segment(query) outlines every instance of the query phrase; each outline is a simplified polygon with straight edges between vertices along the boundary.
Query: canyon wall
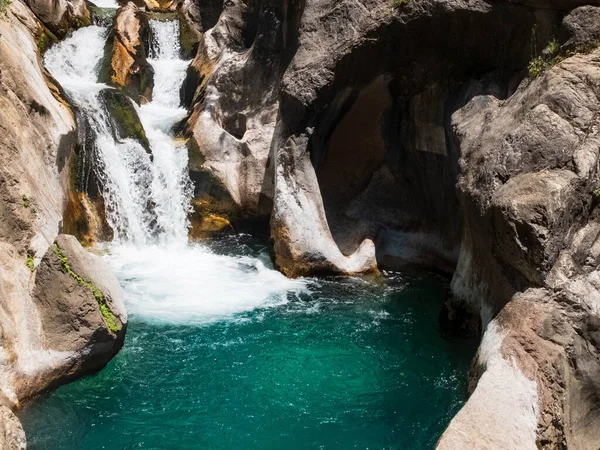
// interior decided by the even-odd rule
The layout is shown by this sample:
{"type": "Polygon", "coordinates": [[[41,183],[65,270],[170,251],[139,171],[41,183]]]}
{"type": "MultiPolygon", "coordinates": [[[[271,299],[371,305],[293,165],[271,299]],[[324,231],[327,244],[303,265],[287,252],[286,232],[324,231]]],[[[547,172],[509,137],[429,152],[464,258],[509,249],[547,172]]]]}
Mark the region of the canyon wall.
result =
{"type": "Polygon", "coordinates": [[[203,34],[184,97],[194,110],[187,124],[198,214],[216,214],[229,218],[270,216],[274,261],[289,276],[368,272],[414,263],[452,274],[452,291],[440,319],[451,332],[483,336],[471,373],[471,397],[440,440],[439,448],[595,448],[600,445],[598,403],[598,264],[596,252],[599,187],[597,127],[599,63],[597,9],[581,1],[412,1],[396,3],[382,0],[339,1],[316,0],[303,2],[226,2],[216,26],[203,34]],[[261,31],[266,26],[279,37],[277,47],[261,31]]]}
{"type": "MultiPolygon", "coordinates": [[[[179,128],[189,147],[191,177],[195,184],[192,236],[255,222],[270,232],[275,263],[286,275],[357,274],[417,264],[453,275],[450,294],[441,323],[454,332],[483,336],[471,373],[471,397],[439,441],[439,448],[596,448],[600,446],[600,338],[598,252],[600,188],[598,124],[600,73],[598,10],[582,1],[340,0],[187,0],[179,2],[137,2],[153,10],[176,10],[186,30],[183,51],[193,60],[181,96],[191,114],[179,128]]],[[[40,56],[52,41],[91,20],[85,3],[14,1],[0,17],[0,247],[1,400],[5,441],[20,449],[25,441],[9,410],[24,399],[103,366],[122,346],[127,321],[118,284],[101,259],[86,252],[69,233],[90,244],[97,234],[92,222],[101,222],[101,198],[94,197],[94,184],[80,185],[81,155],[85,153],[85,125],[57,83],[44,71],[40,56]]],[[[132,2],[120,9],[107,43],[103,80],[119,88],[105,101],[130,112],[136,127],[135,108],[123,94],[142,104],[152,96],[152,81],[143,43],[146,16],[132,2]]],[[[120,130],[143,142],[143,131],[120,130]]]]}
{"type": "MultiPolygon", "coordinates": [[[[11,408],[35,394],[103,366],[122,345],[127,321],[119,285],[101,258],[87,253],[74,237],[60,235],[66,228],[73,227],[72,219],[84,209],[83,198],[72,188],[75,172],[78,137],[75,116],[60,88],[43,67],[41,54],[53,40],[64,22],[82,24],[89,23],[89,13],[83,4],[60,2],[27,5],[19,0],[4,4],[0,16],[0,179],[0,358],[0,404],[11,408]],[[111,312],[111,320],[102,312],[99,296],[111,312]],[[36,17],[46,20],[52,31],[36,17]]],[[[5,407],[2,438],[5,448],[24,448],[21,426],[13,426],[10,411],[5,407]]]]}

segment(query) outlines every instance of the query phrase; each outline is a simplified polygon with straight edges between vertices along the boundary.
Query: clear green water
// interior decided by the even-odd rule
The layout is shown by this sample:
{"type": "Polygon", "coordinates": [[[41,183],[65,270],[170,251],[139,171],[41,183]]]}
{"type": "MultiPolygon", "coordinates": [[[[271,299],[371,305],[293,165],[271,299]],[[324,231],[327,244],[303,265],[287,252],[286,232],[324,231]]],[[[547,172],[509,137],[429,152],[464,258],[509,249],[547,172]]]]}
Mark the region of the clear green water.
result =
{"type": "MultiPolygon", "coordinates": [[[[287,303],[258,308],[210,322],[184,324],[155,322],[140,314],[131,314],[126,346],[103,371],[63,387],[24,408],[20,414],[31,449],[301,449],[432,449],[448,422],[465,400],[467,367],[474,352],[474,342],[444,339],[436,322],[445,294],[446,280],[424,273],[401,273],[378,280],[340,278],[309,282],[308,292],[288,296],[287,303]]],[[[121,276],[124,285],[132,281],[121,276]]]]}

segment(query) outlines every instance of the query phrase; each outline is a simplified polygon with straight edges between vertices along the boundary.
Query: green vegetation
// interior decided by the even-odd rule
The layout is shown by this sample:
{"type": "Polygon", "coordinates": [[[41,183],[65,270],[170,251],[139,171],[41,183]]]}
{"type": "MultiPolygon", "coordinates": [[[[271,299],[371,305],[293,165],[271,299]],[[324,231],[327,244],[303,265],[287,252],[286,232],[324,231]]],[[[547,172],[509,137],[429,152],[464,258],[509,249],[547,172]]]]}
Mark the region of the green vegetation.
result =
{"type": "Polygon", "coordinates": [[[90,282],[85,280],[79,275],[71,269],[67,258],[59,247],[55,245],[53,250],[61,262],[63,269],[77,281],[80,285],[89,289],[92,293],[97,301],[102,315],[107,325],[111,331],[116,333],[121,330],[121,326],[107,304],[103,295],[97,287],[90,282]]]}
{"type": "Polygon", "coordinates": [[[538,55],[537,42],[537,26],[532,27],[531,46],[531,60],[528,66],[529,78],[536,78],[546,70],[561,62],[567,58],[579,53],[584,54],[588,53],[600,46],[600,42],[587,43],[578,47],[573,50],[562,50],[559,42],[555,38],[550,41],[542,52],[538,55]]]}
{"type": "Polygon", "coordinates": [[[0,13],[2,13],[5,17],[6,15],[9,7],[12,3],[12,0],[0,0],[0,13]]]}
{"type": "Polygon", "coordinates": [[[31,201],[27,195],[23,194],[22,199],[23,205],[25,208],[29,208],[31,205],[31,201]]]}
{"type": "Polygon", "coordinates": [[[57,37],[49,30],[45,27],[42,26],[37,34],[35,38],[36,40],[36,44],[42,56],[50,46],[54,43],[58,41],[57,37]]]}
{"type": "Polygon", "coordinates": [[[592,196],[596,198],[596,199],[600,199],[600,188],[594,188],[592,192],[592,196]]]}
{"type": "Polygon", "coordinates": [[[33,253],[29,252],[28,252],[25,263],[26,265],[32,273],[35,270],[34,257],[33,253]]]}
{"type": "Polygon", "coordinates": [[[528,70],[530,78],[536,78],[547,69],[564,60],[567,55],[560,52],[560,44],[553,38],[548,44],[541,55],[535,56],[528,65],[528,70]]]}
{"type": "Polygon", "coordinates": [[[400,6],[406,5],[408,4],[410,0],[392,0],[393,5],[397,7],[400,6]]]}

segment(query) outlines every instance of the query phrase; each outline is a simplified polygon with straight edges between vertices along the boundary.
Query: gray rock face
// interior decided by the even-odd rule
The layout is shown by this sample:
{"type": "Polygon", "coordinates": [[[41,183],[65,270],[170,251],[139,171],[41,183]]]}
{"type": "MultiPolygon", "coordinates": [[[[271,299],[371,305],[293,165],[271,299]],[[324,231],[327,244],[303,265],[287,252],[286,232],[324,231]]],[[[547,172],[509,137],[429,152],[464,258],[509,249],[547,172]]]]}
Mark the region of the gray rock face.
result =
{"type": "Polygon", "coordinates": [[[118,282],[104,261],[99,257],[89,253],[83,249],[75,237],[68,235],[59,235],[42,260],[36,274],[33,296],[36,308],[41,319],[42,337],[42,344],[45,350],[60,356],[60,362],[54,365],[50,376],[46,374],[40,378],[55,385],[102,367],[119,351],[123,344],[127,321],[122,294],[118,282]]]}
{"type": "Polygon", "coordinates": [[[586,449],[600,447],[600,418],[597,400],[600,347],[596,336],[600,310],[599,273],[595,250],[599,230],[597,200],[592,192],[600,183],[598,168],[600,147],[595,126],[599,110],[600,51],[573,56],[533,81],[525,80],[506,102],[490,96],[477,97],[453,115],[453,125],[461,152],[458,190],[465,219],[463,242],[457,268],[452,281],[453,302],[476,312],[486,329],[472,381],[479,380],[469,401],[453,421],[440,442],[439,448],[462,448],[481,442],[489,448],[565,448],[586,449]]]}
{"type": "MultiPolygon", "coordinates": [[[[270,147],[278,112],[279,83],[293,42],[289,34],[299,10],[292,2],[268,1],[262,5],[258,2],[225,1],[218,23],[203,35],[198,53],[193,63],[186,89],[186,100],[193,102],[193,112],[188,124],[191,176],[196,186],[195,209],[200,214],[212,213],[230,218],[268,216],[271,210],[273,191],[272,175],[267,170],[270,147]]],[[[213,16],[216,4],[206,10],[202,26],[208,25],[207,18],[213,16]]]]}
{"type": "Polygon", "coordinates": [[[583,6],[573,10],[567,15],[563,21],[560,34],[564,43],[563,47],[567,49],[574,50],[579,47],[588,46],[598,46],[600,43],[600,8],[592,6],[583,6]]]}
{"type": "Polygon", "coordinates": [[[471,376],[471,397],[440,440],[439,449],[599,448],[598,323],[599,307],[597,197],[591,192],[599,187],[597,123],[600,53],[574,55],[532,80],[526,79],[526,65],[551,41],[560,27],[562,50],[594,46],[597,38],[596,8],[582,6],[587,2],[519,0],[503,2],[418,1],[396,7],[386,0],[312,0],[298,4],[299,12],[290,13],[295,2],[263,3],[258,14],[255,2],[226,2],[217,26],[205,33],[196,62],[194,110],[189,126],[197,145],[191,167],[202,192],[215,194],[198,200],[205,205],[218,204],[223,212],[263,214],[259,198],[272,199],[271,233],[277,266],[289,276],[328,273],[359,273],[413,261],[453,273],[447,321],[466,332],[485,330],[471,376]],[[270,43],[263,54],[249,40],[269,11],[288,30],[282,59],[270,43]],[[250,128],[262,137],[246,148],[250,128]],[[268,117],[259,125],[247,125],[263,111],[268,117]],[[260,54],[263,68],[254,62],[260,54]],[[270,142],[269,156],[262,152],[270,142]]]}

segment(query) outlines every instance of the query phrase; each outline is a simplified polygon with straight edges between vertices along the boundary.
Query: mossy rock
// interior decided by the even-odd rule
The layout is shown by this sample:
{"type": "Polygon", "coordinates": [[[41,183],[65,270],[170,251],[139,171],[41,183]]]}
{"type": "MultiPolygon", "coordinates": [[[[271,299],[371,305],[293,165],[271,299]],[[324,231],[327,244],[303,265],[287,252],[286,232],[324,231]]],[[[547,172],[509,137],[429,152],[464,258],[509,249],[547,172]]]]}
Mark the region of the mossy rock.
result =
{"type": "Polygon", "coordinates": [[[59,40],[49,29],[42,25],[39,30],[39,31],[35,37],[35,41],[39,51],[42,56],[51,46],[52,45],[59,40]]]}
{"type": "Polygon", "coordinates": [[[107,89],[101,92],[101,99],[104,103],[108,111],[109,115],[117,133],[117,138],[121,139],[125,139],[129,138],[137,141],[145,148],[148,153],[151,153],[150,145],[144,129],[136,110],[130,99],[121,92],[115,89],[107,89]]]}

